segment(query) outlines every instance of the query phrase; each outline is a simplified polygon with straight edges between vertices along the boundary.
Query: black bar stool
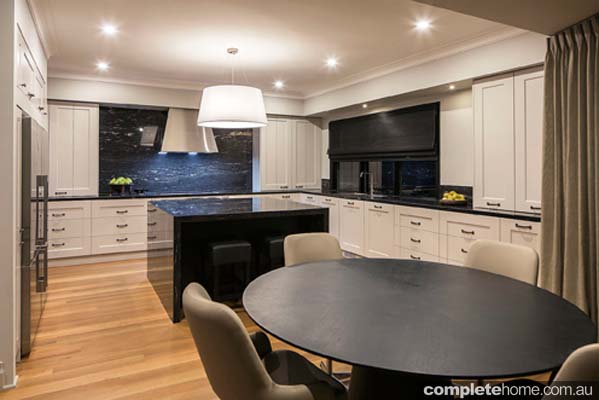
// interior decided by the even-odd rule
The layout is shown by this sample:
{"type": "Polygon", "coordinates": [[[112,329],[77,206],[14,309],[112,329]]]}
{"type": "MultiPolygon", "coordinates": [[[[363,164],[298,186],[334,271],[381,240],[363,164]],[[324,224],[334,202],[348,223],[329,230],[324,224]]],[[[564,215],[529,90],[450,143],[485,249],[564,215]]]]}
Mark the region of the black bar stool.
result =
{"type": "Polygon", "coordinates": [[[264,272],[267,272],[283,266],[285,265],[284,256],[284,237],[277,236],[275,237],[269,237],[265,238],[263,247],[265,259],[264,262],[264,272]]]}
{"type": "Polygon", "coordinates": [[[241,296],[245,287],[250,281],[250,274],[252,254],[252,248],[250,242],[239,240],[237,241],[215,242],[209,244],[209,264],[212,270],[212,293],[214,301],[234,300],[238,300],[241,296]],[[227,282],[228,286],[238,287],[237,291],[233,290],[228,293],[222,293],[222,277],[227,267],[231,268],[232,279],[227,282]],[[238,276],[240,271],[241,277],[238,276]]]}

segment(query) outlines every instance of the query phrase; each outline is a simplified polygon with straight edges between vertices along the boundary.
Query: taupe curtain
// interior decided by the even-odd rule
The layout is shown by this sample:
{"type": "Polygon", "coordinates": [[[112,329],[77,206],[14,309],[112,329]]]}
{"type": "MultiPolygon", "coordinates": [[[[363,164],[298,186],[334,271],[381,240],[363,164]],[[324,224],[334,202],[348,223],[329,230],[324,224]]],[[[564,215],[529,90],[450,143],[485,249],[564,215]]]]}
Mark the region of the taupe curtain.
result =
{"type": "Polygon", "coordinates": [[[541,257],[542,261],[540,282],[541,286],[569,300],[591,316],[596,324],[599,319],[598,268],[599,242],[599,28],[599,14],[551,37],[548,41],[545,69],[545,99],[542,196],[543,196],[541,257]]]}

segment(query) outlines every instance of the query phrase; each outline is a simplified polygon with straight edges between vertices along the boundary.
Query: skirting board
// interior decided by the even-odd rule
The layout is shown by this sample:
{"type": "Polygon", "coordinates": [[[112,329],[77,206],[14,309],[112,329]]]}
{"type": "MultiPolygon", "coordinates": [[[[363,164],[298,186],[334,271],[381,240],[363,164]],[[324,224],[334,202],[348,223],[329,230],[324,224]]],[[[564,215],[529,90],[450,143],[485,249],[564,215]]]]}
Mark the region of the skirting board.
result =
{"type": "Polygon", "coordinates": [[[16,375],[13,382],[10,384],[2,385],[4,386],[0,387],[0,392],[5,391],[16,388],[19,378],[19,377],[20,376],[16,375]]]}
{"type": "Polygon", "coordinates": [[[50,267],[70,266],[90,264],[106,262],[130,260],[131,259],[142,259],[147,257],[147,251],[138,251],[136,252],[132,252],[108,254],[97,255],[78,257],[62,258],[49,260],[48,265],[50,267]]]}

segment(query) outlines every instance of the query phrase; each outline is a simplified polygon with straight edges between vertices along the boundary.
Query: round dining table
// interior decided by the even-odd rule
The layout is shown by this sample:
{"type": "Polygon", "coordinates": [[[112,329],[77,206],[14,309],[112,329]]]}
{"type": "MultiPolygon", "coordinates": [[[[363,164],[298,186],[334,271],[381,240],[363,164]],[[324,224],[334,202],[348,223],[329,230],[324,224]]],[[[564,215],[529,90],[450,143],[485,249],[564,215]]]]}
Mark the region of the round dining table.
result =
{"type": "Polygon", "coordinates": [[[295,347],[326,358],[352,365],[352,372],[349,399],[423,398],[423,387],[434,385],[450,385],[452,379],[476,379],[517,377],[557,370],[573,350],[596,340],[596,327],[586,314],[569,302],[541,288],[503,276],[473,269],[439,263],[408,260],[380,259],[343,259],[334,261],[315,262],[280,268],[259,277],[250,283],[243,294],[243,304],[250,318],[262,329],[273,336],[295,347]]]}

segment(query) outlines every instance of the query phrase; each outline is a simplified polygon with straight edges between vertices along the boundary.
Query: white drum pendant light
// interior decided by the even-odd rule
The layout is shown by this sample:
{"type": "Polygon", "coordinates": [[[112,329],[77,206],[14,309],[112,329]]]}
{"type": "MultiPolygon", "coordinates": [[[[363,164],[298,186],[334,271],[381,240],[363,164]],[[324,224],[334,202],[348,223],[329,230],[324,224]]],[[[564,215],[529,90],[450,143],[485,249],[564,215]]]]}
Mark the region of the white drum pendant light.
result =
{"type": "MultiPolygon", "coordinates": [[[[220,85],[208,87],[203,90],[197,122],[199,126],[212,128],[235,129],[254,128],[266,126],[267,122],[262,92],[260,89],[248,86],[234,85],[234,72],[232,69],[232,81],[231,85],[220,85]]],[[[234,48],[230,48],[226,51],[232,55],[237,54],[238,49],[234,48]]]]}

